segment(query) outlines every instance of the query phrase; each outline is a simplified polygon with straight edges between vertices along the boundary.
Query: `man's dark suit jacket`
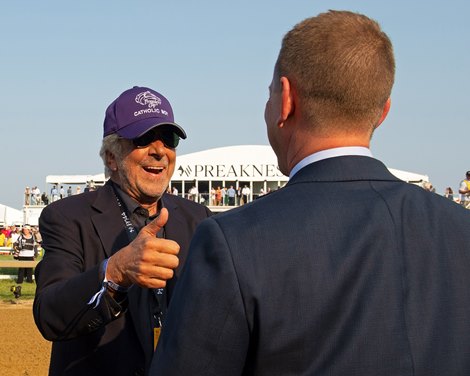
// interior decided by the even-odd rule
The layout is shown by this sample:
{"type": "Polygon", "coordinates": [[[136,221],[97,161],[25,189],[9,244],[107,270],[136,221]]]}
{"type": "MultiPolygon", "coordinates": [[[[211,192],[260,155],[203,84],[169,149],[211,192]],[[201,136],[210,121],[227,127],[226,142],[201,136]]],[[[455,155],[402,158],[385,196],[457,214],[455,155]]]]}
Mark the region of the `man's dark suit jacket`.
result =
{"type": "MultiPolygon", "coordinates": [[[[153,352],[153,337],[151,303],[152,291],[134,286],[128,291],[128,309],[125,314],[120,313],[123,309],[106,293],[98,305],[94,310],[87,304],[95,293],[100,290],[99,263],[129,243],[123,220],[112,187],[108,184],[94,192],[85,193],[60,200],[47,206],[41,214],[39,225],[46,255],[36,269],[37,291],[33,309],[35,321],[42,335],[53,342],[49,375],[125,375],[144,374],[144,368],[148,368],[153,352]]],[[[187,255],[190,240],[198,223],[211,214],[206,208],[191,201],[171,195],[163,195],[163,205],[169,210],[169,218],[165,228],[166,238],[174,240],[180,245],[180,265],[176,271],[176,277],[167,284],[170,295],[187,255]]]]}
{"type": "Polygon", "coordinates": [[[323,160],[304,167],[283,188],[242,207],[204,220],[195,233],[187,262],[174,294],[150,374],[163,376],[184,375],[224,376],[241,375],[273,376],[277,375],[380,376],[418,375],[423,376],[470,376],[470,212],[442,197],[394,178],[381,162],[369,157],[347,156],[323,160]]]}

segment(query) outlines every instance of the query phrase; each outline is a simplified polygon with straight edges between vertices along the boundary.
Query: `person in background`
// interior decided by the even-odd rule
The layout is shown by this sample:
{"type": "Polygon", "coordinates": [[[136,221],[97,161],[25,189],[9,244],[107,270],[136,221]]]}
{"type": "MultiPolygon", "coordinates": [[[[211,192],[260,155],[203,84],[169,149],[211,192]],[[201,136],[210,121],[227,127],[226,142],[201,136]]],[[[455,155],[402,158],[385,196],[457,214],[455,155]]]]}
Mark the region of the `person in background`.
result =
{"type": "Polygon", "coordinates": [[[445,197],[453,201],[454,200],[454,196],[453,191],[451,187],[446,187],[445,191],[444,196],[445,197]]]}
{"type": "Polygon", "coordinates": [[[91,181],[87,182],[86,186],[84,190],[84,192],[94,191],[96,188],[95,184],[93,180],[89,180],[91,181]]]}
{"type": "Polygon", "coordinates": [[[33,186],[31,190],[30,197],[30,204],[32,205],[36,205],[39,203],[36,200],[36,194],[35,196],[36,188],[38,187],[34,186],[33,186]]]}
{"type": "Polygon", "coordinates": [[[58,190],[56,185],[52,185],[54,186],[51,189],[51,202],[55,202],[55,201],[59,200],[60,196],[59,195],[59,190],[58,190]]]}
{"type": "Polygon", "coordinates": [[[186,258],[190,241],[197,224],[212,213],[203,206],[177,196],[165,194],[175,167],[176,149],[181,138],[186,139],[186,132],[175,122],[170,102],[161,94],[147,87],[135,87],[123,92],[106,110],[103,138],[100,152],[105,168],[105,176],[110,178],[104,186],[52,203],[43,210],[39,220],[44,256],[36,268],[37,287],[33,310],[36,325],[46,340],[53,341],[49,375],[146,375],[176,281],[186,258]]]}
{"type": "Polygon", "coordinates": [[[40,205],[41,203],[41,191],[37,186],[33,189],[32,194],[35,198],[35,205],[40,205]]]}
{"type": "MultiPolygon", "coordinates": [[[[33,235],[30,225],[24,225],[22,228],[21,234],[13,245],[15,258],[20,261],[35,261],[35,251],[37,244],[33,235]]],[[[17,283],[22,284],[26,276],[26,283],[33,283],[33,267],[19,267],[18,270],[17,283]]]]}
{"type": "Polygon", "coordinates": [[[7,243],[7,247],[13,248],[14,245],[17,241],[21,233],[20,229],[16,226],[10,226],[10,233],[8,237],[7,243]]]}
{"type": "Polygon", "coordinates": [[[470,171],[466,171],[466,178],[461,181],[459,186],[460,200],[461,205],[468,209],[470,209],[470,171]]]}
{"type": "Polygon", "coordinates": [[[8,237],[6,235],[5,230],[4,232],[5,228],[3,225],[0,225],[0,247],[5,247],[7,243],[8,237]]]}
{"type": "Polygon", "coordinates": [[[222,191],[219,185],[216,190],[215,198],[216,206],[220,206],[222,201],[222,191]]]}
{"type": "Polygon", "coordinates": [[[231,206],[235,206],[235,202],[236,192],[232,184],[228,190],[227,188],[228,205],[231,206]]]}
{"type": "Polygon", "coordinates": [[[222,206],[226,206],[227,204],[226,189],[227,188],[223,187],[221,189],[221,204],[222,206]]]}
{"type": "Polygon", "coordinates": [[[251,190],[250,189],[250,188],[246,185],[245,184],[241,192],[242,194],[243,205],[249,202],[251,190]]]}
{"type": "Polygon", "coordinates": [[[67,197],[69,197],[73,195],[72,187],[70,185],[67,190],[67,197]]]}
{"type": "Polygon", "coordinates": [[[39,257],[37,256],[41,256],[42,248],[41,246],[42,242],[42,237],[39,231],[39,227],[37,226],[32,226],[31,229],[35,242],[34,253],[35,260],[36,259],[39,257]]]}
{"type": "Polygon", "coordinates": [[[2,228],[1,233],[3,233],[4,234],[6,238],[8,238],[10,237],[12,232],[13,232],[15,226],[3,226],[3,230],[2,228]]]}
{"type": "Polygon", "coordinates": [[[47,192],[43,192],[41,195],[41,201],[44,205],[48,205],[49,203],[49,199],[46,193],[47,192]]]}
{"type": "Polygon", "coordinates": [[[424,182],[423,184],[423,188],[427,191],[435,193],[435,187],[431,184],[433,183],[428,182],[424,182]]]}
{"type": "Polygon", "coordinates": [[[199,192],[197,187],[193,185],[191,188],[190,188],[188,197],[190,200],[198,202],[199,201],[198,198],[199,192]]]}
{"type": "Polygon", "coordinates": [[[25,189],[24,194],[24,204],[26,205],[30,205],[31,203],[31,190],[29,186],[28,185],[25,189]]]}
{"type": "Polygon", "coordinates": [[[212,206],[216,206],[216,191],[214,187],[211,187],[210,194],[210,205],[212,206]]]}
{"type": "Polygon", "coordinates": [[[268,139],[277,157],[280,171],[290,177],[286,186],[239,208],[218,214],[202,222],[195,233],[183,274],[178,282],[150,371],[151,376],[200,375],[248,376],[297,375],[359,376],[410,375],[421,376],[470,375],[470,218],[468,211],[445,198],[398,179],[370,151],[370,138],[388,114],[395,70],[392,43],[377,22],[361,14],[344,11],[330,11],[302,21],[285,35],[274,70],[265,112],[268,139]]]}

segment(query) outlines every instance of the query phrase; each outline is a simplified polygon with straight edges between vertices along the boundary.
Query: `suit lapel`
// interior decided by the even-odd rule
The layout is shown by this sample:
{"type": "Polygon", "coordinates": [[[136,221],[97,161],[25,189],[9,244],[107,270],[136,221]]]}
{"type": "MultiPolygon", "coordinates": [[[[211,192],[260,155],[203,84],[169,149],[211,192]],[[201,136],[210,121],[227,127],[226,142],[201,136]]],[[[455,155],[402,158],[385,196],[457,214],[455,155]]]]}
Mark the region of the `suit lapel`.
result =
{"type": "Polygon", "coordinates": [[[115,252],[129,243],[128,239],[113,190],[109,182],[98,190],[96,199],[92,206],[96,212],[91,219],[102,243],[105,253],[105,257],[109,257],[115,252]]]}

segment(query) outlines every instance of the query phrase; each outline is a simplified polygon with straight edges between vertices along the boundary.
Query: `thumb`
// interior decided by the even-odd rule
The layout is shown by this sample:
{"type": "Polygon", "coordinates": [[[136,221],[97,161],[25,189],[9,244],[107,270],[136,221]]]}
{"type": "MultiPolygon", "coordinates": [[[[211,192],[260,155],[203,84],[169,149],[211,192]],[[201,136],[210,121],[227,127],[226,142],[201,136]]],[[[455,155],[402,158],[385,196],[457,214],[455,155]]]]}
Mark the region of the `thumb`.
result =
{"type": "Polygon", "coordinates": [[[167,209],[166,208],[162,208],[157,218],[156,218],[142,229],[141,232],[143,231],[148,234],[152,236],[155,236],[167,222],[169,214],[167,209]]]}

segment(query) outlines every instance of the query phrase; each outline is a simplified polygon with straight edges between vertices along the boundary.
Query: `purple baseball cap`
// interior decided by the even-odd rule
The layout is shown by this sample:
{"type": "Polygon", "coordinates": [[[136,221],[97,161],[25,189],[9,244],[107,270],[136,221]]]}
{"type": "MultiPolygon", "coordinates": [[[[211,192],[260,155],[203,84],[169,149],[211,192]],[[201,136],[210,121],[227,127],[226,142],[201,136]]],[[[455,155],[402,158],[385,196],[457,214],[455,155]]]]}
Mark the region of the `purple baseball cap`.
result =
{"type": "Polygon", "coordinates": [[[161,125],[171,125],[175,132],[181,139],[186,139],[186,134],[183,128],[174,122],[173,112],[169,101],[161,94],[149,88],[135,86],[125,91],[115,100],[109,105],[106,111],[104,122],[104,132],[103,137],[116,133],[120,136],[127,139],[134,139],[141,136],[150,130],[161,125]]]}

